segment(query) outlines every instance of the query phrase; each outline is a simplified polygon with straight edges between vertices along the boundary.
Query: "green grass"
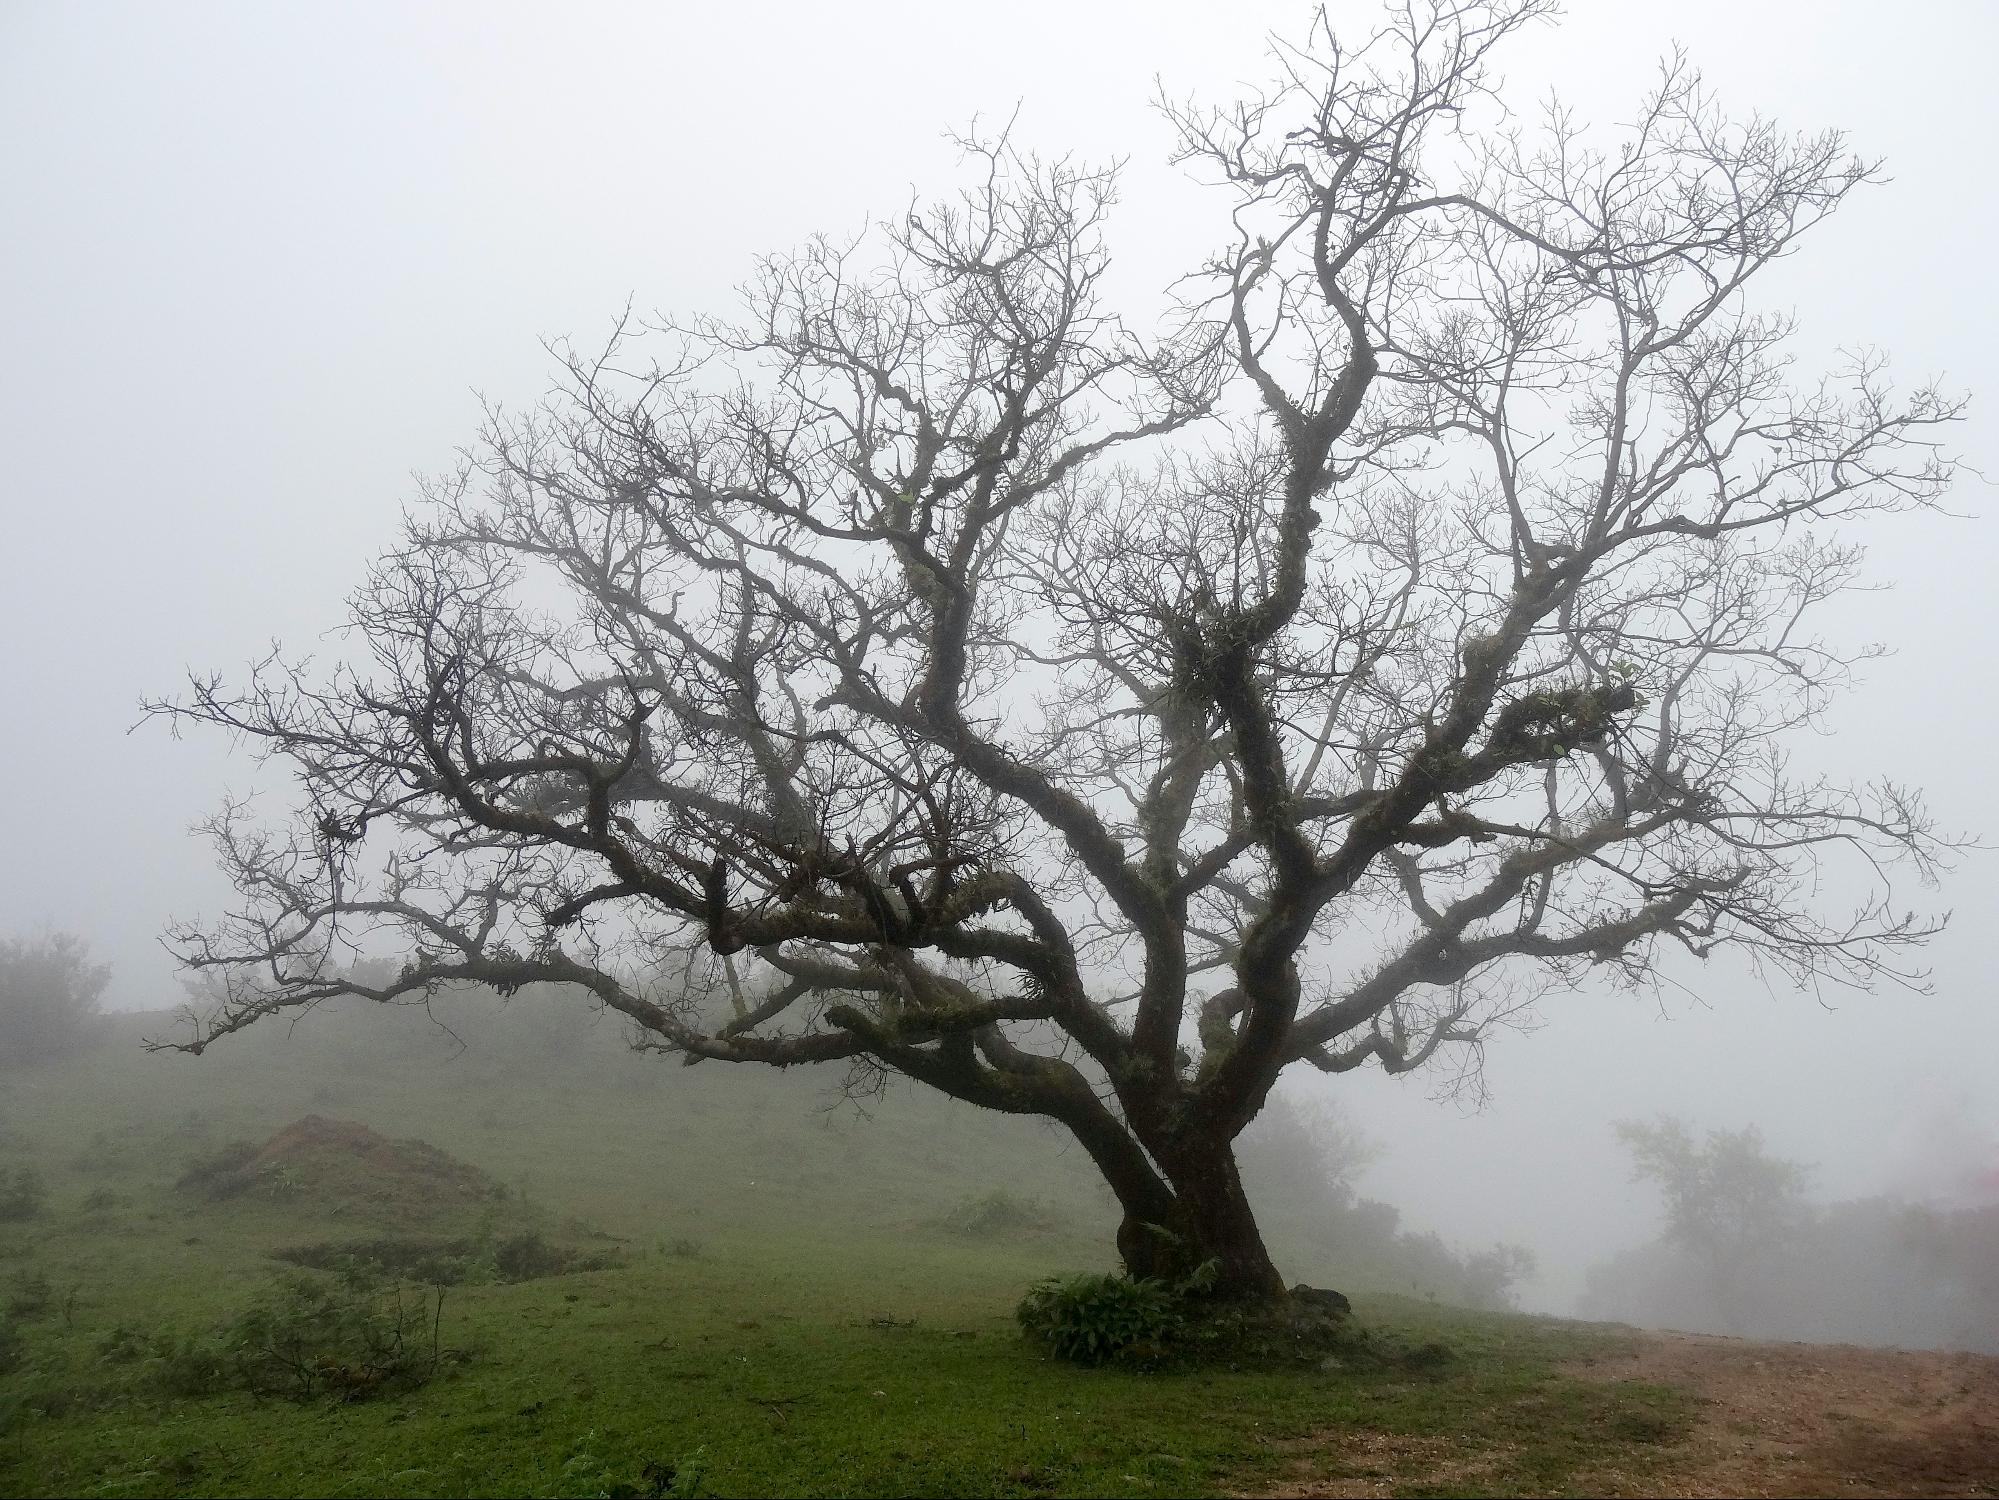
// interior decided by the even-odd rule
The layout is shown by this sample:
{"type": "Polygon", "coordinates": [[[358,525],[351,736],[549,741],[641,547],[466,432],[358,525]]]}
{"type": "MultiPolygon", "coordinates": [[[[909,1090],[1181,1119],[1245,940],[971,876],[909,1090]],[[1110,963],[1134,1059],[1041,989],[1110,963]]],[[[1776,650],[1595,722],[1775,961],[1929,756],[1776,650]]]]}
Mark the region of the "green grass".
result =
{"type": "Polygon", "coordinates": [[[883,1100],[874,1118],[825,1110],[824,1080],[677,1067],[595,1046],[530,1072],[474,1048],[456,1060],[364,1023],[348,1047],[315,1017],[299,1036],[251,1037],[200,1060],[147,1056],[122,1043],[55,1067],[7,1075],[0,1166],[30,1163],[50,1179],[50,1208],[33,1222],[0,1226],[0,1301],[46,1280],[44,1306],[17,1319],[19,1362],[0,1378],[0,1494],[645,1494],[649,1464],[699,1468],[701,1494],[1146,1495],[1256,1491],[1308,1462],[1321,1473],[1388,1474],[1404,1493],[1551,1493],[1579,1487],[1593,1465],[1638,1469],[1686,1424],[1686,1403],[1669,1390],[1576,1381],[1558,1366],[1617,1337],[1601,1329],[1359,1296],[1360,1319],[1388,1343],[1444,1342],[1454,1356],[1427,1375],[1405,1362],[1356,1359],[1337,1369],[1279,1373],[1086,1371],[1049,1361],[1019,1337],[1011,1310],[1036,1277],[1109,1263],[1110,1204],[1055,1135],[911,1093],[883,1100]],[[467,1356],[418,1390],[356,1403],[163,1394],[144,1360],[106,1356],[114,1331],[201,1333],[299,1271],[269,1258],[275,1248],[390,1231],[351,1205],[262,1194],[216,1206],[172,1190],[187,1161],[234,1138],[260,1138],[307,1111],[359,1120],[388,1135],[420,1137],[484,1169],[513,1190],[494,1216],[624,1255],[617,1269],[449,1289],[442,1341],[467,1356]],[[973,1236],[952,1230],[968,1199],[998,1189],[1037,1197],[1052,1228],[973,1236]]]}

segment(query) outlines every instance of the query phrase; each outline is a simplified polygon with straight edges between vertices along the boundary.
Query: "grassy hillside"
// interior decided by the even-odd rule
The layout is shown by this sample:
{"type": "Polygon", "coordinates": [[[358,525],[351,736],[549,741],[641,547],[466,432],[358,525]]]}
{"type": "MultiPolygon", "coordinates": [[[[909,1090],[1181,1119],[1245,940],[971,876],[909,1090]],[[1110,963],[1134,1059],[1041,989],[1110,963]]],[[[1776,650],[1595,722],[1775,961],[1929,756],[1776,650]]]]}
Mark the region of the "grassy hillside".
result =
{"type": "Polygon", "coordinates": [[[1074,1150],[1049,1131],[908,1090],[841,1107],[836,1079],[682,1066],[625,1052],[609,1027],[580,1034],[526,1008],[494,1025],[456,1014],[463,1046],[408,1015],[322,1017],[226,1043],[202,1059],[144,1054],[135,1041],[164,1018],[124,1018],[106,1047],[57,1065],[0,1073],[0,1174],[30,1169],[47,1189],[38,1213],[0,1228],[0,1494],[1128,1494],[1224,1492],[1270,1482],[1309,1433],[1331,1467],[1380,1473],[1380,1435],[1478,1453],[1477,1491],[1558,1491],[1607,1461],[1629,1469],[1684,1422],[1684,1403],[1658,1387],[1587,1384],[1556,1373],[1557,1363],[1604,1344],[1600,1331],[1382,1297],[1359,1301],[1372,1340],[1326,1368],[1283,1372],[1082,1370],[1049,1361],[1017,1335],[1011,1309],[1038,1276],[1108,1266],[1112,1206],[1074,1150]],[[389,1302],[401,1290],[419,1352],[434,1336],[441,1359],[427,1384],[359,1389],[326,1359],[309,1399],[249,1389],[217,1360],[254,1310],[389,1302]],[[306,1153],[250,1159],[221,1197],[176,1185],[192,1165],[245,1162],[242,1150],[310,1114],[429,1144],[477,1171],[429,1176],[420,1152],[349,1179],[306,1153]],[[452,1268],[440,1308],[417,1282],[366,1276],[343,1253],[387,1240],[414,1241],[452,1268]],[[509,1281],[505,1257],[526,1244],[540,1269],[566,1272],[509,1281]]]}

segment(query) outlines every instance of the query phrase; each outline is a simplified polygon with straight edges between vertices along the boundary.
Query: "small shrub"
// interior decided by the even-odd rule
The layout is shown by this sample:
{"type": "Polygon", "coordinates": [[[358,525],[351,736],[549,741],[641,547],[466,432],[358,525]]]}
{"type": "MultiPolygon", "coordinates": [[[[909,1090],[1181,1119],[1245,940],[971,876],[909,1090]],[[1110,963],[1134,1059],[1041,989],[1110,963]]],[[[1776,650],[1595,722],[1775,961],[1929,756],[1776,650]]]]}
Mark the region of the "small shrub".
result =
{"type": "Polygon", "coordinates": [[[47,1192],[45,1181],[34,1168],[23,1166],[0,1170],[0,1221],[19,1222],[31,1219],[40,1214],[46,1202],[47,1192]]]}
{"type": "Polygon", "coordinates": [[[14,1319],[11,1314],[0,1313],[0,1376],[9,1373],[20,1364],[22,1356],[22,1340],[14,1319]]]}
{"type": "Polygon", "coordinates": [[[115,1213],[127,1207],[130,1201],[126,1195],[109,1188],[100,1187],[92,1191],[81,1201],[78,1211],[81,1216],[98,1217],[115,1213]]]}
{"type": "Polygon", "coordinates": [[[54,1301],[54,1289],[46,1274],[38,1272],[22,1272],[15,1276],[10,1287],[5,1310],[9,1318],[23,1320],[41,1315],[50,1309],[54,1301]]]}
{"type": "Polygon", "coordinates": [[[259,1154],[260,1147],[253,1142],[237,1141],[191,1162],[176,1184],[178,1190],[216,1201],[236,1196],[248,1190],[256,1181],[255,1175],[246,1170],[250,1162],[259,1154]]]}
{"type": "Polygon", "coordinates": [[[239,1371],[226,1341],[214,1335],[202,1336],[163,1334],[153,1337],[147,1361],[147,1373],[163,1394],[174,1397],[197,1397],[217,1394],[234,1388],[239,1382],[239,1371]]]}
{"type": "Polygon", "coordinates": [[[670,1240],[663,1237],[658,1242],[658,1249],[663,1256],[678,1259],[699,1259],[705,1257],[706,1251],[701,1242],[688,1237],[677,1237],[670,1240]]]}
{"type": "Polygon", "coordinates": [[[155,1351],[155,1341],[143,1331],[124,1324],[119,1324],[100,1338],[97,1344],[97,1355],[107,1363],[128,1363],[155,1351]]]}
{"type": "Polygon", "coordinates": [[[1058,1357],[1086,1365],[1097,1365],[1136,1349],[1164,1346],[1179,1324],[1179,1294],[1173,1286],[1158,1279],[1109,1274],[1082,1274],[1045,1280],[1032,1287],[1016,1311],[1024,1333],[1047,1344],[1058,1357]]]}
{"type": "Polygon", "coordinates": [[[538,1231],[528,1230],[498,1241],[493,1247],[492,1260],[499,1277],[508,1281],[538,1279],[560,1274],[574,1265],[577,1259],[575,1253],[547,1242],[538,1231]]]}
{"type": "Polygon", "coordinates": [[[1056,1219],[1037,1200],[1018,1196],[1002,1189],[962,1200],[943,1220],[944,1227],[956,1233],[985,1238],[1046,1232],[1056,1227],[1056,1219]]]}
{"type": "Polygon", "coordinates": [[[406,1391],[428,1382],[451,1351],[440,1348],[443,1292],[433,1289],[410,1292],[399,1285],[378,1293],[299,1278],[226,1323],[199,1334],[148,1334],[122,1325],[97,1345],[101,1359],[122,1364],[143,1356],[151,1381],[169,1397],[202,1397],[240,1389],[302,1401],[325,1395],[349,1402],[393,1390],[406,1391]]]}
{"type": "Polygon", "coordinates": [[[325,1394],[356,1401],[392,1389],[406,1390],[427,1382],[438,1369],[443,1291],[430,1288],[408,1293],[399,1284],[383,1295],[370,1295],[301,1279],[291,1283],[276,1297],[248,1311],[226,1329],[218,1341],[232,1356],[237,1376],[253,1393],[285,1395],[301,1401],[325,1394]]]}
{"type": "Polygon", "coordinates": [[[69,934],[51,934],[32,939],[0,939],[0,1064],[34,1064],[76,1052],[102,1038],[98,1006],[111,974],[107,966],[90,963],[86,943],[69,934]]]}

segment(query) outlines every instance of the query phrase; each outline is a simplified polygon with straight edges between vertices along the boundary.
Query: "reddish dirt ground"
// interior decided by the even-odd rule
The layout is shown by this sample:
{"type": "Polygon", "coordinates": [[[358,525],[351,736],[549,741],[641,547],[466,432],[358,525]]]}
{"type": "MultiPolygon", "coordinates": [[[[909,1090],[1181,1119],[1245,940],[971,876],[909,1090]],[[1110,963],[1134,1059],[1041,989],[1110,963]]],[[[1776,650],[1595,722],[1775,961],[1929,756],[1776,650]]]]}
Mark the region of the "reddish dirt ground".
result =
{"type": "Polygon", "coordinates": [[[217,1203],[252,1193],[270,1203],[290,1203],[323,1211],[362,1211],[394,1216],[452,1210],[494,1199],[504,1192],[487,1174],[420,1140],[392,1140],[358,1124],[310,1114],[279,1131],[260,1147],[243,1144],[191,1169],[179,1186],[217,1203]]]}
{"type": "Polygon", "coordinates": [[[252,1174],[268,1167],[281,1167],[316,1176],[343,1179],[357,1175],[388,1187],[403,1186],[433,1195],[478,1199],[492,1196],[497,1186],[481,1171],[419,1140],[392,1140],[360,1124],[309,1115],[275,1133],[243,1168],[252,1174]]]}
{"type": "MultiPolygon", "coordinates": [[[[1999,1359],[1966,1354],[1888,1351],[1842,1346],[1762,1343],[1708,1336],[1645,1332],[1621,1351],[1569,1367],[1582,1379],[1672,1386],[1695,1395],[1699,1410],[1690,1433],[1664,1447],[1635,1448],[1632,1468],[1598,1468],[1573,1477],[1567,1492],[1580,1495],[1706,1497],[1929,1496],[1999,1497],[1999,1359]]],[[[1292,1475],[1266,1494],[1302,1497],[1387,1496],[1418,1487],[1474,1494],[1504,1485],[1509,1454],[1503,1449],[1476,1449],[1438,1438],[1345,1431],[1336,1440],[1340,1463],[1326,1464],[1324,1437],[1287,1443],[1292,1475]]]]}
{"type": "Polygon", "coordinates": [[[1587,1378],[1671,1384],[1696,1393],[1703,1404],[1693,1432],[1666,1456],[1664,1466],[1642,1477],[1591,1475],[1602,1494],[1658,1494],[1678,1496],[1999,1496],[1999,1359],[1967,1354],[1887,1351],[1841,1346],[1760,1343],[1706,1336],[1648,1333],[1627,1352],[1576,1367],[1587,1378]]]}

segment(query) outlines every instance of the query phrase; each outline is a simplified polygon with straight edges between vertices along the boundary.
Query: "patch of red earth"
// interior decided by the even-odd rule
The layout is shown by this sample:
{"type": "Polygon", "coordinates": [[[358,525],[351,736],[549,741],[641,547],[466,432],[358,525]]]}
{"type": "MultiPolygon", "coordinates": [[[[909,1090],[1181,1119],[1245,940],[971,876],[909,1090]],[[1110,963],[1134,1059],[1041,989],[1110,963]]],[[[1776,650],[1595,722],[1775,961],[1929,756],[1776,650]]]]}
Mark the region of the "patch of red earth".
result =
{"type": "MultiPolygon", "coordinates": [[[[1571,1476],[1566,1493],[1597,1496],[1750,1497],[1999,1496],[1999,1359],[1969,1354],[1889,1351],[1840,1346],[1756,1343],[1716,1337],[1641,1332],[1622,1349],[1567,1367],[1572,1378],[1676,1387],[1695,1396],[1699,1412],[1684,1439],[1632,1449],[1631,1467],[1599,1466],[1571,1476]]],[[[1346,1429],[1276,1444],[1290,1459],[1287,1478],[1256,1493],[1289,1497],[1389,1496],[1416,1487],[1476,1493],[1501,1486],[1514,1451],[1505,1445],[1346,1429]]]]}
{"type": "Polygon", "coordinates": [[[309,1115],[275,1133],[241,1169],[251,1175],[280,1170],[292,1175],[304,1189],[355,1189],[371,1197],[416,1196],[433,1203],[479,1201],[500,1195],[500,1188],[487,1174],[420,1140],[393,1140],[357,1123],[309,1115]]]}
{"type": "Polygon", "coordinates": [[[1999,1359],[1960,1353],[1887,1351],[1846,1346],[1759,1343],[1709,1336],[1645,1333],[1626,1350],[1571,1368],[1584,1378],[1670,1385],[1692,1391],[1703,1403],[1692,1434],[1662,1454],[1663,1464],[1634,1479],[1614,1473],[1586,1476],[1582,1490],[1606,1495],[1737,1496],[1999,1496],[1999,1359]]]}

